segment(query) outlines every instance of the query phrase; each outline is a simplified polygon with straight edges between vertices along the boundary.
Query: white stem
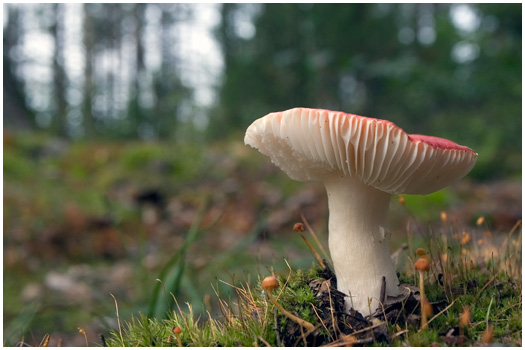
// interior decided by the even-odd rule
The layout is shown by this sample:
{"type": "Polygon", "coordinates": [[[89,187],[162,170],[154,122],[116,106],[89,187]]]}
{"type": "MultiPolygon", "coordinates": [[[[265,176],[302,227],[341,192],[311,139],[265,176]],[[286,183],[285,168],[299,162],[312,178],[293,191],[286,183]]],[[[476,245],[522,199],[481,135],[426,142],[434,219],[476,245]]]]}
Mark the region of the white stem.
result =
{"type": "Polygon", "coordinates": [[[385,296],[397,296],[399,282],[392,262],[388,245],[389,235],[386,229],[389,203],[391,195],[364,184],[357,179],[346,177],[334,177],[325,181],[328,196],[329,212],[329,247],[337,279],[337,286],[339,291],[351,296],[345,299],[345,305],[347,312],[351,307],[364,315],[368,315],[379,307],[383,275],[386,280],[385,296]]]}

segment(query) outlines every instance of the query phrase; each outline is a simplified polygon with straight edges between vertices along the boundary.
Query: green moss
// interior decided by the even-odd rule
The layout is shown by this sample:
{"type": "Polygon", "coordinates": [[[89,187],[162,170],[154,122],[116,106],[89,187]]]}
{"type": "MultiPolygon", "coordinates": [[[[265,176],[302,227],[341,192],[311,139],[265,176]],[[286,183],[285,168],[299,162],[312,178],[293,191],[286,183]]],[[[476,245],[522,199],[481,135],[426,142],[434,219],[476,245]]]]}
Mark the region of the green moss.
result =
{"type": "MultiPolygon", "coordinates": [[[[488,269],[474,269],[471,273],[471,279],[454,280],[453,294],[447,298],[443,285],[432,279],[426,280],[425,287],[429,300],[440,305],[439,315],[431,320],[426,330],[420,331],[417,323],[413,324],[403,322],[396,324],[392,322],[388,324],[388,333],[391,341],[379,340],[372,344],[378,346],[428,346],[432,344],[438,344],[442,346],[457,345],[458,338],[445,337],[454,327],[458,327],[460,314],[470,307],[471,321],[462,331],[465,337],[463,345],[477,345],[490,319],[494,326],[494,343],[517,345],[521,338],[521,303],[519,285],[512,282],[503,271],[495,276],[488,269]],[[499,288],[491,288],[487,286],[495,286],[499,288]]],[[[196,321],[190,306],[190,312],[172,312],[167,320],[145,320],[143,316],[126,325],[124,336],[125,345],[139,344],[146,345],[167,345],[166,340],[173,325],[185,325],[188,332],[182,336],[183,345],[194,346],[240,346],[283,345],[277,341],[290,332],[294,323],[277,311],[277,327],[279,334],[275,333],[274,313],[275,308],[267,299],[258,286],[247,286],[236,290],[241,297],[238,302],[240,313],[232,313],[222,322],[212,319],[196,321]]],[[[322,279],[322,270],[316,263],[308,270],[293,270],[290,274],[279,276],[280,287],[274,293],[283,307],[288,311],[314,324],[319,324],[319,319],[312,305],[316,306],[319,302],[308,284],[315,279],[322,279]]],[[[318,332],[317,338],[329,339],[331,334],[321,327],[318,332]]],[[[119,335],[113,331],[110,345],[119,345],[119,335]]],[[[299,334],[289,334],[298,345],[303,344],[299,334]]],[[[404,271],[399,278],[403,281],[414,280],[404,271]]]]}

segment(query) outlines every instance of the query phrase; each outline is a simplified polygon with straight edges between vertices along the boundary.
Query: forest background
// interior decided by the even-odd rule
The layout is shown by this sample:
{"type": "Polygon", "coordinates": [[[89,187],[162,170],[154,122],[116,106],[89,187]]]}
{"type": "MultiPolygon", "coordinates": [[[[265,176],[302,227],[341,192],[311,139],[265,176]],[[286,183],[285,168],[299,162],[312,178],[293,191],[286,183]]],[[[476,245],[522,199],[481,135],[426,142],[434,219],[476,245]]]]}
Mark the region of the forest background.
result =
{"type": "MultiPolygon", "coordinates": [[[[159,313],[163,306],[148,310],[157,277],[173,252],[182,245],[192,227],[209,224],[221,216],[219,223],[201,236],[200,252],[187,252],[187,264],[177,266],[180,279],[171,284],[176,295],[200,305],[218,276],[246,272],[254,279],[257,268],[243,270],[241,264],[283,264],[282,257],[295,259],[298,265],[310,263],[307,248],[300,245],[289,229],[303,211],[322,235],[326,226],[326,205],[322,189],[295,184],[255,152],[242,145],[243,133],[252,121],[268,113],[299,106],[337,110],[393,121],[407,132],[445,137],[478,151],[478,162],[463,185],[408,203],[424,226],[452,204],[465,226],[481,214],[489,218],[493,228],[505,231],[521,218],[522,120],[522,4],[10,4],[4,4],[3,71],[4,203],[4,341],[13,344],[23,338],[37,344],[46,332],[67,345],[84,341],[77,328],[87,329],[92,342],[104,327],[114,327],[111,293],[119,297],[124,315],[139,310],[159,313]],[[277,241],[284,234],[291,246],[277,241]]],[[[403,227],[407,220],[400,212],[392,227],[403,227]]]]}

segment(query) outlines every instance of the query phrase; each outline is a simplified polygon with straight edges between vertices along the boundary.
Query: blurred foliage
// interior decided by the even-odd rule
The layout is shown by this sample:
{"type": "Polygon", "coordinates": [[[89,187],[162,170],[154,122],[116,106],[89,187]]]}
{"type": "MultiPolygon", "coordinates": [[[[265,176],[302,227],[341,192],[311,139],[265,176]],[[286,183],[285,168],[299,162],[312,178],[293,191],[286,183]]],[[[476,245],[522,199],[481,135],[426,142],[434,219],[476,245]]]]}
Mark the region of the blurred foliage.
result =
{"type": "Polygon", "coordinates": [[[254,120],[268,113],[300,106],[339,110],[393,121],[409,133],[441,136],[471,147],[479,153],[479,161],[470,176],[482,179],[521,174],[521,94],[522,31],[521,4],[210,4],[207,11],[214,11],[219,19],[214,33],[223,61],[221,79],[205,68],[207,61],[218,61],[217,56],[196,57],[184,51],[185,33],[197,31],[204,7],[190,4],[87,4],[75,7],[61,4],[8,4],[4,22],[4,89],[6,97],[4,126],[8,128],[36,126],[65,137],[124,139],[173,139],[186,142],[204,141],[208,138],[224,139],[243,131],[254,120]],[[55,45],[48,58],[31,55],[24,45],[36,33],[55,45]],[[206,105],[195,96],[203,93],[203,86],[214,90],[216,98],[206,105]],[[77,71],[65,66],[68,51],[79,51],[77,71]],[[82,24],[75,33],[65,23],[81,16],[82,24]],[[62,38],[76,35],[77,47],[62,38]],[[157,42],[150,40],[152,31],[158,31],[157,42]],[[33,73],[47,68],[46,75],[33,73]],[[127,53],[115,56],[118,50],[127,53]]]}
{"type": "Polygon", "coordinates": [[[220,90],[219,117],[221,122],[212,132],[221,133],[223,128],[247,126],[255,118],[271,112],[299,106],[339,110],[393,121],[409,133],[428,134],[449,138],[474,149],[480,154],[472,176],[480,178],[521,174],[521,4],[464,5],[474,14],[476,23],[469,31],[457,28],[450,18],[460,5],[436,4],[272,4],[261,6],[259,15],[255,19],[256,35],[246,40],[239,38],[228,21],[232,13],[246,11],[244,6],[231,4],[223,6],[223,22],[218,36],[226,50],[224,84],[220,90]]]}
{"type": "MultiPolygon", "coordinates": [[[[110,141],[66,141],[41,133],[6,133],[4,137],[4,308],[5,340],[12,346],[24,338],[27,343],[37,344],[46,333],[54,333],[52,340],[57,345],[57,332],[64,333],[64,345],[70,344],[78,327],[89,327],[88,333],[95,338],[102,328],[112,327],[105,316],[114,314],[114,306],[109,292],[117,297],[122,318],[137,310],[159,316],[167,308],[165,293],[174,293],[177,297],[194,305],[197,313],[204,312],[202,298],[214,292],[210,285],[220,279],[233,281],[238,276],[245,276],[248,281],[265,265],[283,265],[282,256],[294,255],[299,266],[308,260],[307,248],[299,245],[300,237],[293,235],[289,222],[298,218],[295,209],[275,210],[270,208],[286,204],[279,190],[291,181],[265,159],[254,157],[250,149],[239,142],[214,143],[214,147],[169,141],[137,141],[125,143],[110,141]],[[274,212],[280,212],[281,220],[270,229],[269,217],[274,212]],[[281,239],[281,233],[292,235],[285,243],[281,239]]],[[[295,196],[300,188],[296,186],[287,193],[295,196]]]]}
{"type": "MultiPolygon", "coordinates": [[[[223,285],[220,280],[231,283],[251,281],[273,269],[286,271],[285,258],[297,268],[310,265],[311,256],[301,237],[291,230],[303,213],[322,242],[326,242],[327,208],[325,189],[319,184],[304,184],[291,180],[263,156],[243,144],[238,136],[234,141],[216,141],[205,145],[163,141],[132,141],[125,143],[110,141],[65,141],[44,134],[26,133],[4,133],[4,328],[8,344],[15,344],[22,339],[36,345],[46,333],[52,333],[52,344],[63,338],[63,345],[84,344],[84,338],[73,340],[79,326],[87,330],[90,343],[101,341],[97,336],[102,328],[113,327],[114,304],[109,293],[117,297],[121,318],[126,319],[132,313],[141,312],[160,315],[170,302],[165,296],[174,293],[180,302],[191,302],[196,315],[202,315],[209,307],[204,300],[215,294],[211,284],[223,285]]],[[[432,223],[440,222],[439,211],[446,211],[458,227],[475,226],[479,215],[484,215],[487,227],[506,232],[521,216],[520,183],[485,186],[464,181],[429,196],[404,196],[404,206],[396,195],[392,198],[390,224],[393,250],[405,242],[409,233],[415,242],[424,242],[432,223]]],[[[222,297],[229,296],[231,291],[227,286],[219,292],[222,297]]]]}

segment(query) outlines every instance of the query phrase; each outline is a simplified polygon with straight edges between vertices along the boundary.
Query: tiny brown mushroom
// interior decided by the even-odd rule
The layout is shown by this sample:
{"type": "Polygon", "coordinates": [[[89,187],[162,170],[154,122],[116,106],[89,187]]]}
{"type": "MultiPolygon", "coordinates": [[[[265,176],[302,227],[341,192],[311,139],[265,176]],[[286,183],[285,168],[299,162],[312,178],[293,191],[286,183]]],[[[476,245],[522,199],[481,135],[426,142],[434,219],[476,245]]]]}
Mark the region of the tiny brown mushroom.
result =
{"type": "Polygon", "coordinates": [[[424,288],[424,272],[429,271],[430,267],[429,259],[422,256],[415,262],[414,266],[415,270],[419,271],[419,280],[421,313],[421,329],[425,329],[427,325],[427,308],[426,303],[429,303],[426,299],[424,288]]]}
{"type": "Polygon", "coordinates": [[[177,339],[178,347],[182,347],[182,343],[180,337],[180,333],[181,335],[182,331],[180,327],[176,326],[177,327],[173,327],[172,330],[175,335],[176,339],[177,339]]]}
{"type": "Polygon", "coordinates": [[[268,276],[262,281],[261,288],[266,291],[271,302],[287,317],[301,326],[305,328],[310,332],[314,330],[315,326],[309,322],[302,319],[292,314],[286,310],[277,302],[273,296],[272,291],[279,287],[279,283],[277,279],[273,276],[268,276]]]}

